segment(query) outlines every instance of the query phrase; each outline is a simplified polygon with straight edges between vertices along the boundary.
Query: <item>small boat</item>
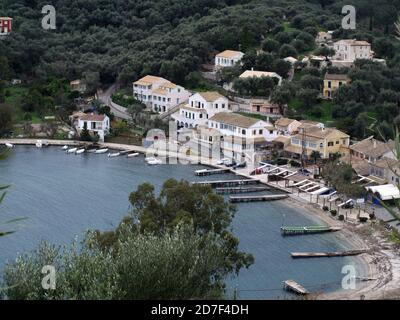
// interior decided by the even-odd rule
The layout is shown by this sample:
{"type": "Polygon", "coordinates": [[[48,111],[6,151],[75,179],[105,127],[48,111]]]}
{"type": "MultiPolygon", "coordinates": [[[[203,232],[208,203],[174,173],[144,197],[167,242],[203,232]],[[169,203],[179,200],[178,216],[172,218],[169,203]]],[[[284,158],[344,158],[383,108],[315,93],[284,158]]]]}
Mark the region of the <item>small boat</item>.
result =
{"type": "Polygon", "coordinates": [[[108,157],[112,158],[110,157],[116,157],[120,156],[120,153],[118,152],[116,153],[110,153],[109,152],[108,157]]]}
{"type": "Polygon", "coordinates": [[[147,162],[156,160],[156,158],[152,157],[146,157],[145,160],[147,162]]]}
{"type": "Polygon", "coordinates": [[[150,165],[157,165],[162,164],[162,160],[153,158],[153,159],[146,162],[150,165]]]}
{"type": "Polygon", "coordinates": [[[108,152],[108,148],[103,148],[105,149],[99,149],[95,151],[95,154],[103,154],[108,152]]]}
{"type": "Polygon", "coordinates": [[[85,152],[85,149],[81,148],[83,149],[79,149],[74,153],[78,154],[81,154],[85,152]]]}
{"type": "Polygon", "coordinates": [[[37,148],[42,148],[43,147],[43,143],[42,140],[37,140],[36,145],[37,148]]]}
{"type": "Polygon", "coordinates": [[[5,143],[5,146],[8,148],[12,148],[15,146],[13,144],[9,143],[5,143]]]}
{"type": "Polygon", "coordinates": [[[70,149],[69,149],[65,152],[69,154],[71,153],[75,153],[78,149],[79,148],[72,148],[70,149]]]}
{"type": "Polygon", "coordinates": [[[131,158],[132,157],[136,157],[140,154],[138,153],[130,153],[132,154],[128,154],[127,157],[131,158]]]}
{"type": "Polygon", "coordinates": [[[62,148],[62,150],[67,150],[69,147],[66,145],[65,144],[62,148]]]}

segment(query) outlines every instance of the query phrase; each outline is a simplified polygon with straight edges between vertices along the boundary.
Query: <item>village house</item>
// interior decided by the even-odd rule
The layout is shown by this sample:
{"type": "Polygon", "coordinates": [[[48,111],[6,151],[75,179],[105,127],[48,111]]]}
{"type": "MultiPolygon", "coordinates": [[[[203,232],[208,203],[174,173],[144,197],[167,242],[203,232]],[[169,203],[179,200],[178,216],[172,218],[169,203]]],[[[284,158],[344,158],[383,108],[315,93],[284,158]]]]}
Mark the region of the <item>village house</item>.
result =
{"type": "Polygon", "coordinates": [[[384,180],[387,183],[396,185],[400,185],[400,163],[398,160],[389,158],[383,158],[373,163],[370,163],[370,175],[384,180]]]}
{"type": "Polygon", "coordinates": [[[221,149],[226,157],[227,156],[238,161],[243,161],[246,157],[250,160],[252,160],[252,156],[259,147],[264,146],[267,142],[271,141],[277,137],[277,130],[271,123],[261,120],[233,113],[220,112],[211,117],[208,122],[208,128],[219,131],[221,136],[221,149]]]}
{"type": "Polygon", "coordinates": [[[209,118],[213,116],[215,113],[224,112],[231,112],[229,104],[229,100],[225,97],[217,92],[198,92],[190,97],[188,103],[184,104],[179,108],[178,112],[174,113],[171,117],[177,122],[178,127],[183,128],[195,128],[200,125],[206,126],[209,118]]]}
{"type": "Polygon", "coordinates": [[[319,31],[317,35],[315,41],[318,46],[322,46],[327,44],[332,41],[332,33],[330,32],[319,31]]]}
{"type": "Polygon", "coordinates": [[[331,61],[333,66],[352,66],[356,59],[368,59],[370,60],[373,59],[374,53],[371,49],[371,44],[366,41],[360,41],[353,39],[347,39],[343,40],[339,40],[333,44],[333,49],[335,50],[335,54],[331,61]]]}
{"type": "Polygon", "coordinates": [[[243,58],[244,54],[243,52],[230,50],[225,50],[215,56],[215,68],[217,69],[225,67],[231,67],[237,64],[243,58]]]}
{"type": "Polygon", "coordinates": [[[274,104],[272,104],[269,100],[265,99],[251,99],[249,105],[249,109],[245,110],[245,112],[254,113],[267,116],[276,117],[280,117],[281,115],[280,109],[278,105],[274,104]]]}
{"type": "Polygon", "coordinates": [[[148,75],[133,83],[133,94],[135,98],[145,104],[154,111],[162,113],[169,111],[172,108],[186,101],[190,97],[191,93],[181,86],[175,84],[164,78],[148,75]]]}
{"type": "Polygon", "coordinates": [[[350,80],[348,76],[343,74],[330,74],[326,73],[324,79],[323,97],[327,99],[332,99],[333,96],[333,92],[340,88],[343,85],[347,85],[350,81],[350,80]]]}
{"type": "Polygon", "coordinates": [[[298,132],[298,128],[301,124],[302,123],[296,120],[283,117],[276,120],[275,124],[274,124],[277,130],[280,135],[291,135],[298,132]]]}
{"type": "Polygon", "coordinates": [[[12,31],[12,23],[13,19],[9,17],[0,17],[0,36],[2,36],[10,34],[12,31]]]}
{"type": "Polygon", "coordinates": [[[104,142],[105,136],[109,133],[110,129],[110,120],[107,115],[90,114],[80,115],[78,119],[78,123],[77,130],[80,135],[82,130],[86,127],[91,135],[96,135],[99,137],[99,141],[104,142]]]}
{"type": "Polygon", "coordinates": [[[372,136],[368,138],[350,145],[350,154],[353,159],[358,159],[365,160],[371,163],[374,163],[379,160],[383,158],[396,159],[395,150],[395,144],[393,140],[387,142],[383,142],[378,140],[372,136]]]}
{"type": "Polygon", "coordinates": [[[350,136],[334,128],[321,128],[317,126],[309,127],[305,132],[294,135],[290,139],[290,143],[285,146],[284,151],[291,157],[296,158],[300,158],[303,152],[303,146],[306,157],[310,158],[314,151],[319,152],[321,159],[327,159],[332,155],[337,153],[344,157],[348,153],[350,141],[350,136]]]}
{"type": "Polygon", "coordinates": [[[258,78],[265,77],[269,77],[278,79],[278,85],[281,85],[283,79],[281,76],[274,72],[260,71],[250,70],[246,70],[238,77],[241,78],[250,78],[254,77],[258,78]]]}
{"type": "Polygon", "coordinates": [[[86,83],[82,80],[78,79],[70,82],[70,87],[71,91],[77,91],[81,93],[84,93],[86,90],[86,83]]]}

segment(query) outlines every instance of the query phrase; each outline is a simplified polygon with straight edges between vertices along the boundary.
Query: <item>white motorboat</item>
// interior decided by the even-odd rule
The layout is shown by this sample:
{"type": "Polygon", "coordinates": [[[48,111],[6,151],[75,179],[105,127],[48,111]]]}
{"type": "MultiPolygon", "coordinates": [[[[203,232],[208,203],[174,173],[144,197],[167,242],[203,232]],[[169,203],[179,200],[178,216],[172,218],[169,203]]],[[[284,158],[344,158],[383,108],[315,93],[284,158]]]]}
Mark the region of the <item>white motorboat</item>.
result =
{"type": "Polygon", "coordinates": [[[162,164],[162,160],[153,158],[153,159],[146,162],[150,165],[157,165],[162,164]]]}
{"type": "Polygon", "coordinates": [[[69,149],[65,152],[69,154],[74,153],[79,149],[77,148],[73,148],[69,149]]]}
{"type": "Polygon", "coordinates": [[[37,140],[36,145],[37,148],[42,148],[43,147],[43,143],[42,140],[37,140]]]}
{"type": "Polygon", "coordinates": [[[76,152],[76,154],[81,154],[85,152],[85,149],[81,148],[83,149],[78,149],[76,152]]]}
{"type": "Polygon", "coordinates": [[[13,144],[9,143],[5,143],[5,146],[8,148],[12,148],[15,146],[13,144]]]}
{"type": "Polygon", "coordinates": [[[139,156],[139,153],[130,153],[132,154],[128,154],[127,157],[132,158],[130,157],[135,157],[139,156]]]}
{"type": "Polygon", "coordinates": [[[120,153],[118,152],[116,153],[110,153],[109,152],[108,157],[116,157],[120,156],[120,153]]]}
{"type": "Polygon", "coordinates": [[[66,145],[65,144],[62,148],[62,150],[67,150],[69,147],[66,145]]]}
{"type": "Polygon", "coordinates": [[[147,162],[156,160],[156,158],[152,157],[146,157],[145,160],[147,162]]]}
{"type": "Polygon", "coordinates": [[[103,154],[108,152],[108,148],[103,148],[105,149],[99,149],[95,151],[95,154],[103,154]]]}

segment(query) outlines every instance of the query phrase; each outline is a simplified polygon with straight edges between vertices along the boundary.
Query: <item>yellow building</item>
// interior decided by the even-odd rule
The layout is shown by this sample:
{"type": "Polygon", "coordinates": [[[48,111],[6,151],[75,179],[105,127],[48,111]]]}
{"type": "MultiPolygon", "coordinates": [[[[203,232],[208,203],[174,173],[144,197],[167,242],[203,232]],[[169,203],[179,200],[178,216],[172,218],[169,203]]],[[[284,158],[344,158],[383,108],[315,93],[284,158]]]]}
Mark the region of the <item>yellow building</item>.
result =
{"type": "Polygon", "coordinates": [[[327,74],[329,73],[325,74],[324,83],[323,94],[324,98],[331,99],[332,99],[333,93],[336,90],[341,86],[349,83],[351,81],[350,80],[347,75],[339,74],[327,74]]]}
{"type": "Polygon", "coordinates": [[[314,152],[319,152],[320,157],[323,159],[327,159],[332,155],[338,153],[343,156],[349,153],[350,136],[334,128],[329,128],[311,127],[304,130],[306,132],[297,134],[291,137],[289,144],[284,147],[284,151],[288,153],[290,156],[298,158],[301,156],[303,150],[302,145],[303,145],[307,157],[311,158],[314,152]]]}

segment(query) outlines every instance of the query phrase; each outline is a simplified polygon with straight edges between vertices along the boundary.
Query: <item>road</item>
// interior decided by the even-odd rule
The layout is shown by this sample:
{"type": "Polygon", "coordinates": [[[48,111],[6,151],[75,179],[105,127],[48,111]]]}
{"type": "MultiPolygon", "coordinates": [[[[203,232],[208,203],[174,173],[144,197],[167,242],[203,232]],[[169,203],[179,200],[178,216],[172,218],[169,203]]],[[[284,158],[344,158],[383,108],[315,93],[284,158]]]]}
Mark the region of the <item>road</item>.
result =
{"type": "Polygon", "coordinates": [[[108,90],[98,92],[98,100],[104,104],[109,106],[111,110],[111,112],[115,117],[120,118],[126,120],[130,120],[132,119],[125,107],[123,107],[113,102],[112,103],[111,97],[117,89],[117,86],[118,85],[114,84],[107,89],[108,90]]]}

